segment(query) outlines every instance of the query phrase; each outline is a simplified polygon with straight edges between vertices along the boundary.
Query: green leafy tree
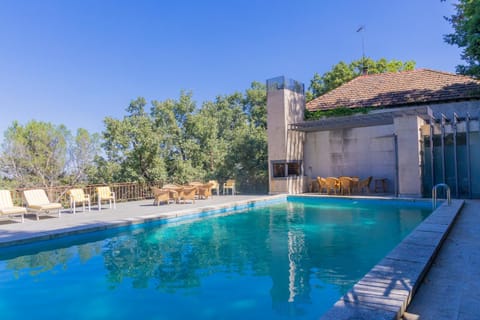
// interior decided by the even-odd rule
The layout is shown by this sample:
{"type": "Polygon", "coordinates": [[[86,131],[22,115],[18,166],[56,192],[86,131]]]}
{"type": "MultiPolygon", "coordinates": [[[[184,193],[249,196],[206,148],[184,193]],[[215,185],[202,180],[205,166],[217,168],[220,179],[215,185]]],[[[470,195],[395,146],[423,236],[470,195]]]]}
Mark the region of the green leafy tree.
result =
{"type": "Polygon", "coordinates": [[[106,128],[103,134],[104,141],[103,145],[106,155],[106,159],[102,157],[97,157],[96,162],[99,172],[97,176],[106,180],[96,182],[125,181],[138,181],[143,182],[161,180],[166,178],[165,165],[161,156],[161,138],[150,115],[144,111],[146,103],[144,98],[138,98],[130,103],[126,110],[128,114],[121,120],[106,117],[104,121],[106,128]]]}
{"type": "Polygon", "coordinates": [[[258,127],[266,128],[267,124],[266,113],[266,85],[262,83],[256,81],[252,83],[250,88],[246,90],[245,95],[244,106],[244,110],[249,118],[249,122],[255,126],[258,127]]]}
{"type": "Polygon", "coordinates": [[[309,101],[327,92],[332,90],[353,79],[361,75],[366,71],[369,74],[373,74],[411,70],[415,68],[415,61],[408,61],[404,62],[394,59],[389,61],[384,58],[375,61],[369,58],[362,59],[356,60],[348,64],[342,61],[332,67],[333,68],[322,75],[315,73],[310,83],[309,91],[306,92],[306,100],[309,101]]]}
{"type": "Polygon", "coordinates": [[[17,122],[7,129],[2,147],[2,155],[0,159],[0,164],[3,175],[11,181],[10,186],[19,187],[26,187],[41,186],[46,188],[61,184],[74,184],[80,182],[87,182],[88,171],[93,168],[93,159],[99,151],[98,135],[90,135],[86,129],[78,129],[76,137],[72,137],[70,131],[63,125],[56,126],[50,123],[34,121],[30,121],[24,127],[17,122]]]}
{"type": "Polygon", "coordinates": [[[160,137],[161,153],[166,165],[166,172],[168,179],[176,182],[183,183],[196,179],[202,178],[204,172],[197,170],[198,166],[195,162],[195,155],[199,150],[199,146],[191,136],[190,133],[192,125],[192,117],[196,107],[195,103],[192,98],[192,93],[182,91],[178,100],[171,99],[161,102],[153,101],[151,115],[158,133],[160,137]]]}
{"type": "Polygon", "coordinates": [[[2,147],[1,169],[5,175],[15,181],[18,187],[42,186],[47,188],[56,185],[64,175],[66,171],[67,153],[67,140],[70,134],[64,125],[56,126],[50,123],[32,121],[23,126],[16,122],[5,131],[5,139],[2,147]]]}
{"type": "Polygon", "coordinates": [[[447,21],[449,21],[456,32],[444,36],[444,39],[448,44],[455,45],[463,49],[461,57],[467,64],[457,66],[457,72],[475,77],[480,79],[480,2],[477,0],[459,0],[458,4],[454,5],[456,9],[456,13],[450,17],[446,17],[447,21]]]}
{"type": "Polygon", "coordinates": [[[67,166],[69,174],[64,181],[68,184],[73,185],[77,183],[89,183],[89,176],[92,176],[96,170],[94,164],[95,157],[100,153],[100,137],[98,133],[91,134],[86,130],[82,128],[79,128],[76,135],[69,144],[69,160],[67,166]]]}

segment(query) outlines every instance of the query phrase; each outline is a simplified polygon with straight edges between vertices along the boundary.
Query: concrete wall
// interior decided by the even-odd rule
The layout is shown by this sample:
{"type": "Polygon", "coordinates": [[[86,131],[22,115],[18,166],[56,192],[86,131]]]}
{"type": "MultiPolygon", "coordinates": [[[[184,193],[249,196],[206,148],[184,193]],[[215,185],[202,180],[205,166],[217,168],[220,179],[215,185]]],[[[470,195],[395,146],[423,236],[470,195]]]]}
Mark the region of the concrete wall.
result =
{"type": "MultiPolygon", "coordinates": [[[[305,136],[305,132],[291,131],[288,130],[288,125],[292,123],[297,123],[303,121],[305,104],[304,95],[287,89],[280,89],[278,90],[272,90],[267,92],[267,126],[268,148],[269,170],[269,193],[273,194],[278,193],[287,193],[292,194],[301,193],[306,190],[306,181],[303,176],[279,178],[274,178],[271,171],[272,161],[301,161],[303,164],[303,157],[305,136]]],[[[304,167],[302,164],[302,175],[304,172],[304,167]]]]}
{"type": "Polygon", "coordinates": [[[422,191],[421,187],[422,183],[421,170],[421,136],[419,128],[426,122],[417,116],[406,116],[394,118],[394,122],[395,132],[397,136],[398,150],[398,190],[399,196],[412,197],[421,197],[422,191]]]}
{"type": "MultiPolygon", "coordinates": [[[[395,147],[393,134],[394,130],[394,125],[384,125],[380,126],[313,132],[308,133],[306,137],[304,156],[304,165],[307,175],[312,178],[319,176],[327,177],[328,176],[358,176],[361,178],[372,176],[375,178],[388,178],[387,184],[388,192],[393,193],[395,184],[395,147]]],[[[373,189],[373,182],[371,186],[373,189]]]]}

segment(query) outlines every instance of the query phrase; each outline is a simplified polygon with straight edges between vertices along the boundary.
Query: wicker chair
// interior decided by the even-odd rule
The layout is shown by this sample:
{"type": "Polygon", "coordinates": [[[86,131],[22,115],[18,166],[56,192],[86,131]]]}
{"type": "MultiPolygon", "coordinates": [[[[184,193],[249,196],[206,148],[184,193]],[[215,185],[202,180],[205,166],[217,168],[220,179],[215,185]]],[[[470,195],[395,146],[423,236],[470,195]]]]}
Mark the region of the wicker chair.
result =
{"type": "Polygon", "coordinates": [[[156,187],[152,187],[152,192],[154,196],[154,200],[153,205],[160,205],[161,202],[166,202],[166,204],[169,204],[170,200],[176,201],[174,200],[176,199],[171,199],[170,196],[170,191],[165,189],[161,189],[156,187]]]}
{"type": "Polygon", "coordinates": [[[183,201],[184,204],[186,200],[191,200],[193,204],[194,202],[195,204],[195,199],[197,188],[198,187],[184,187],[180,189],[178,196],[179,201],[183,201]]]}
{"type": "Polygon", "coordinates": [[[369,177],[359,181],[358,184],[358,188],[359,192],[364,193],[362,192],[366,191],[366,193],[370,193],[370,185],[372,180],[372,176],[369,176],[369,177]]]}
{"type": "Polygon", "coordinates": [[[323,190],[325,190],[325,193],[328,193],[328,187],[326,179],[322,177],[317,177],[317,180],[316,178],[319,188],[319,193],[322,193],[323,190]]]}
{"type": "Polygon", "coordinates": [[[216,194],[219,195],[221,194],[219,192],[220,186],[218,182],[219,181],[214,180],[207,181],[209,182],[207,183],[211,184],[211,192],[213,196],[213,190],[216,190],[216,194]]]}
{"type": "Polygon", "coordinates": [[[212,188],[212,184],[211,183],[207,183],[207,184],[198,185],[196,186],[197,190],[197,194],[199,199],[208,199],[208,197],[212,197],[212,191],[211,193],[212,188]]]}
{"type": "Polygon", "coordinates": [[[336,195],[338,190],[339,192],[340,190],[340,183],[338,179],[334,177],[327,177],[326,179],[325,177],[327,192],[327,194],[330,194],[330,191],[334,190],[333,191],[336,195]]]}
{"type": "Polygon", "coordinates": [[[183,187],[175,184],[165,184],[167,185],[163,185],[162,189],[164,190],[168,190],[169,192],[169,198],[175,202],[178,202],[179,200],[179,194],[183,187]]]}
{"type": "Polygon", "coordinates": [[[352,178],[348,177],[339,177],[338,180],[339,180],[342,194],[346,194],[350,195],[351,194],[354,187],[354,182],[352,178]]]}

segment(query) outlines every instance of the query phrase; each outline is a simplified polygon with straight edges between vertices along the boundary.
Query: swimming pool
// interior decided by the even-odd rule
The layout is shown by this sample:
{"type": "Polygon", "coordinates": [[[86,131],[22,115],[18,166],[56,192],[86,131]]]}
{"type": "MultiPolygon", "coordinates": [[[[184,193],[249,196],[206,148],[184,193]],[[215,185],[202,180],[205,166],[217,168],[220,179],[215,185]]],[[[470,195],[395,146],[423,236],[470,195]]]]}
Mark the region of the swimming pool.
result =
{"type": "Polygon", "coordinates": [[[291,318],[306,319],[317,318],[328,309],[359,279],[367,272],[431,212],[430,202],[336,199],[297,197],[290,197],[287,202],[273,204],[267,207],[253,208],[234,214],[166,224],[146,224],[131,230],[110,230],[17,247],[13,250],[0,249],[0,312],[3,320],[33,317],[39,319],[65,317],[77,319],[133,318],[158,319],[227,319],[254,318],[277,319],[291,318]]]}

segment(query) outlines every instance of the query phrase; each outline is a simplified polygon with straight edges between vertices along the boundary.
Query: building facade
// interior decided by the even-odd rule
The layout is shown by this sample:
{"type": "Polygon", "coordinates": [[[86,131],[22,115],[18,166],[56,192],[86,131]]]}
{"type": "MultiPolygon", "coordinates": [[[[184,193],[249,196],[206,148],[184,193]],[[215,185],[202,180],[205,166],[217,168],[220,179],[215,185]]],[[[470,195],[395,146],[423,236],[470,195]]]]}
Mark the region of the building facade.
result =
{"type": "Polygon", "coordinates": [[[267,80],[267,122],[269,165],[269,193],[301,193],[309,191],[316,177],[343,176],[372,177],[376,180],[385,182],[386,193],[404,197],[429,197],[433,186],[439,183],[446,183],[451,188],[453,197],[480,197],[480,139],[478,118],[480,114],[480,82],[467,77],[437,71],[421,70],[361,76],[326,94],[305,104],[302,84],[282,77],[267,80]],[[305,109],[312,113],[335,109],[344,108],[360,111],[349,116],[323,117],[317,120],[305,120],[305,109]]]}

